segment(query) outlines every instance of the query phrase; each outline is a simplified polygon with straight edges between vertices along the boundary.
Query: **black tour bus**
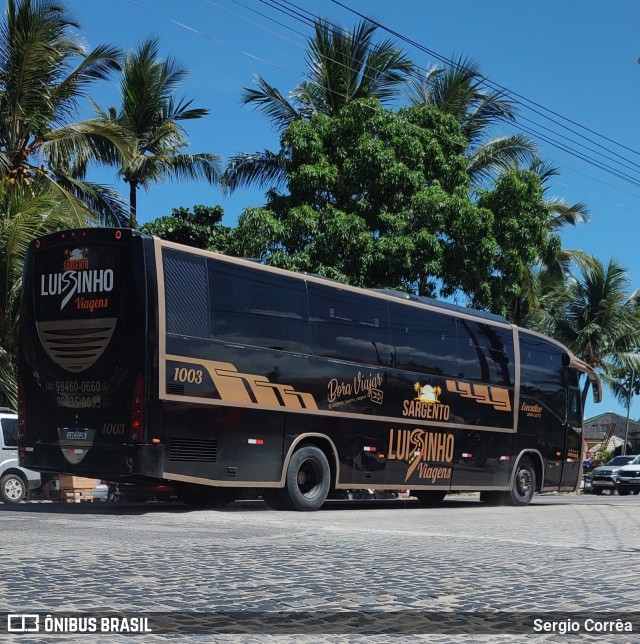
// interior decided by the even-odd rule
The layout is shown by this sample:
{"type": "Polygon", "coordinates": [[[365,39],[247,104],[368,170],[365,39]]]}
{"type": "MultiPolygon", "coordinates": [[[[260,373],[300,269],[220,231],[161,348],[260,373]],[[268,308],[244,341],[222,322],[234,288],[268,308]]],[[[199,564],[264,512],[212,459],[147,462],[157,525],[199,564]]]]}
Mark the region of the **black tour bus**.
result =
{"type": "Polygon", "coordinates": [[[448,491],[480,491],[481,500],[527,505],[536,491],[574,491],[581,477],[582,435],[581,373],[591,380],[596,401],[601,395],[597,373],[554,340],[509,324],[501,317],[406,294],[349,287],[320,277],[281,270],[249,261],[177,245],[127,229],[88,229],[61,232],[34,240],[27,254],[22,296],[19,365],[19,449],[21,465],[38,471],[73,474],[117,481],[169,483],[186,502],[220,504],[252,491],[273,507],[306,510],[319,509],[330,492],[358,489],[388,490],[407,489],[425,504],[439,503],[448,491]]]}

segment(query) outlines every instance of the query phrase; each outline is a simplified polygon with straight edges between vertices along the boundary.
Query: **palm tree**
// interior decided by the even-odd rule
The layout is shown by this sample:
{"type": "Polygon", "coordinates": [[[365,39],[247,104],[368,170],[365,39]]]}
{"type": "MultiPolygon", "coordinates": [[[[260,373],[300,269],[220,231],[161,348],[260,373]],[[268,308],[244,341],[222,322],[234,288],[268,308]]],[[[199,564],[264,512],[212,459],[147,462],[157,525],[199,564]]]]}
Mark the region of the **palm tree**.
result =
{"type": "MultiPolygon", "coordinates": [[[[243,105],[252,105],[261,111],[280,132],[295,120],[309,119],[315,114],[334,116],[346,105],[358,99],[373,98],[385,103],[397,97],[399,87],[414,69],[414,64],[389,39],[376,44],[375,39],[377,27],[366,21],[361,22],[349,33],[323,20],[316,20],[314,24],[314,35],[307,40],[307,78],[290,92],[289,99],[259,76],[255,77],[258,88],[245,88],[242,98],[243,105]]],[[[281,186],[286,179],[282,155],[267,150],[262,152],[238,154],[231,158],[224,175],[225,186],[231,190],[251,184],[281,186]]]]}
{"type": "Polygon", "coordinates": [[[407,86],[407,97],[414,106],[430,105],[457,118],[468,141],[469,174],[475,186],[498,172],[511,169],[516,165],[527,165],[536,161],[538,157],[535,145],[528,137],[520,134],[501,136],[486,140],[487,130],[499,122],[515,121],[514,103],[503,90],[487,90],[485,79],[481,73],[477,62],[470,58],[461,56],[450,67],[435,66],[428,68],[422,77],[414,76],[407,86]]]}
{"type": "Polygon", "coordinates": [[[63,5],[45,0],[8,0],[6,15],[0,25],[0,173],[8,187],[30,185],[36,193],[52,190],[79,212],[84,211],[89,218],[96,211],[105,223],[119,223],[124,213],[123,205],[116,193],[102,186],[84,181],[84,169],[88,160],[96,156],[105,143],[105,136],[117,148],[119,142],[112,129],[94,120],[70,122],[80,100],[94,81],[106,79],[113,70],[118,69],[120,53],[117,48],[102,45],[87,53],[73,32],[80,26],[68,16],[63,5]]]}
{"type": "Polygon", "coordinates": [[[85,96],[91,83],[107,78],[111,71],[118,68],[119,50],[102,45],[87,53],[75,35],[79,25],[68,16],[64,5],[45,0],[7,0],[7,13],[0,22],[0,404],[16,405],[17,388],[15,376],[19,298],[24,257],[29,242],[36,236],[63,228],[85,226],[92,222],[119,223],[126,213],[117,194],[102,186],[84,181],[84,171],[89,160],[98,157],[108,139],[111,148],[122,150],[112,128],[94,120],[72,122],[78,100],[85,96]]]}
{"type": "Polygon", "coordinates": [[[15,408],[17,401],[16,368],[18,313],[24,258],[29,242],[36,237],[70,227],[80,227],[86,225],[86,213],[76,208],[66,199],[60,199],[59,194],[54,191],[43,191],[37,194],[28,186],[7,186],[6,182],[0,182],[0,201],[3,205],[0,215],[0,286],[0,406],[7,405],[15,408]]]}
{"type": "Polygon", "coordinates": [[[137,228],[137,192],[140,187],[148,189],[151,184],[170,178],[207,181],[212,184],[219,180],[219,157],[211,153],[189,154],[182,152],[188,145],[186,133],[180,123],[186,120],[201,118],[209,113],[206,109],[191,107],[192,100],[176,100],[173,93],[189,71],[173,59],[161,60],[158,53],[159,45],[157,38],[143,41],[132,53],[125,56],[123,73],[120,85],[121,99],[119,109],[113,107],[105,111],[96,106],[99,120],[106,126],[115,125],[126,142],[127,153],[126,160],[119,157],[115,148],[103,156],[103,162],[121,165],[117,173],[129,186],[129,225],[137,228]]]}
{"type": "MultiPolygon", "coordinates": [[[[640,345],[640,301],[636,292],[630,298],[628,294],[629,279],[624,268],[611,259],[606,266],[598,260],[592,258],[587,262],[577,260],[580,273],[568,285],[565,293],[547,313],[542,329],[562,342],[589,365],[601,372],[606,382],[612,384],[614,375],[619,366],[640,368],[640,360],[636,352],[640,345]]],[[[583,392],[583,403],[586,397],[587,386],[583,392]]]]}

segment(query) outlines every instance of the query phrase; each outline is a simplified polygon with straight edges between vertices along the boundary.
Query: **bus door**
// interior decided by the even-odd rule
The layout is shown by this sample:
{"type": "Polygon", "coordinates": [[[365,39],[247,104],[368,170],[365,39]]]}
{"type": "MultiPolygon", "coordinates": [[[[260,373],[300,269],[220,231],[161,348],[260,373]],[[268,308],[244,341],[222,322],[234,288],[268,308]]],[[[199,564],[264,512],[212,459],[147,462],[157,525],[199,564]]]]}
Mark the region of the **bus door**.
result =
{"type": "Polygon", "coordinates": [[[561,480],[561,489],[570,490],[574,489],[579,481],[582,473],[582,425],[581,402],[580,392],[578,388],[568,387],[565,443],[565,447],[563,455],[563,460],[561,480]]]}

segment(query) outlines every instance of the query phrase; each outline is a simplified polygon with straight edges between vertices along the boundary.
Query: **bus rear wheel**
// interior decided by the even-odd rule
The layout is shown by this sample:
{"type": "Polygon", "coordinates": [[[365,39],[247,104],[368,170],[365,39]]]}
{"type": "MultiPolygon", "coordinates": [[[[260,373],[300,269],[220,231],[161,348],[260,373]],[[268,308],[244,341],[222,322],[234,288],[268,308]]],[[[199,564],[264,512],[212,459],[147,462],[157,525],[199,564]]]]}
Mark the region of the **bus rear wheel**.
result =
{"type": "Polygon", "coordinates": [[[291,509],[299,511],[313,511],[319,509],[326,500],[330,486],[330,468],[327,458],[321,449],[312,445],[308,445],[296,451],[291,458],[287,467],[286,484],[282,491],[287,506],[291,509]]]}
{"type": "Polygon", "coordinates": [[[528,505],[531,501],[535,492],[536,486],[536,478],[535,469],[531,459],[525,456],[518,463],[515,471],[511,488],[505,495],[505,500],[507,504],[515,506],[523,506],[528,505]]]}
{"type": "Polygon", "coordinates": [[[446,496],[447,492],[446,490],[419,490],[412,493],[417,499],[420,505],[424,507],[434,507],[440,504],[446,496]]]}

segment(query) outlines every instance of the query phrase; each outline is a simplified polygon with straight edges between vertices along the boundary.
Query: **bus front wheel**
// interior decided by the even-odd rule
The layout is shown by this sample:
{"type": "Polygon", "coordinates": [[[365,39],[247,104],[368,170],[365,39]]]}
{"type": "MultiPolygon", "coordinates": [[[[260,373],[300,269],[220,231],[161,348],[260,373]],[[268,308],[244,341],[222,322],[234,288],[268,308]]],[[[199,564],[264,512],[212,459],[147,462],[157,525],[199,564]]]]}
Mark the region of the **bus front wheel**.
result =
{"type": "Polygon", "coordinates": [[[505,499],[507,504],[515,506],[524,506],[529,504],[533,497],[536,487],[536,477],[534,465],[529,457],[523,457],[519,462],[516,468],[511,488],[505,495],[505,499]]]}
{"type": "Polygon", "coordinates": [[[330,486],[330,468],[327,458],[322,450],[312,445],[307,445],[296,451],[291,458],[287,468],[286,482],[283,493],[290,508],[299,511],[312,511],[320,508],[326,500],[330,486]]]}

